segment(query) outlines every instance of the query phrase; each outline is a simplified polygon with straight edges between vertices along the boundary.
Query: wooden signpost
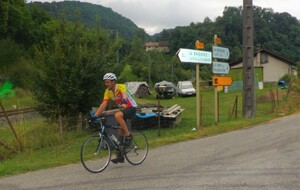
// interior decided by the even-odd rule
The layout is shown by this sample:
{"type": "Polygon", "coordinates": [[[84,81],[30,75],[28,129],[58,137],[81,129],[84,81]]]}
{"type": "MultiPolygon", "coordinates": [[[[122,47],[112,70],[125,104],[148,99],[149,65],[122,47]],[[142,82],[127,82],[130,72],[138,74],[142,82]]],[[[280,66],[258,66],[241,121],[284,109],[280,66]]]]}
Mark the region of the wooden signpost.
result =
{"type": "Polygon", "coordinates": [[[221,43],[221,39],[216,36],[218,35],[214,35],[214,46],[212,46],[212,56],[214,60],[213,62],[212,71],[214,74],[218,74],[218,76],[213,76],[212,79],[212,83],[214,87],[215,85],[215,124],[218,125],[219,117],[219,111],[218,92],[218,88],[221,87],[226,86],[230,86],[232,83],[232,78],[228,76],[222,76],[228,74],[230,70],[230,65],[226,62],[221,62],[216,59],[228,60],[230,55],[229,49],[224,47],[216,46],[221,43]]]}
{"type": "MultiPolygon", "coordinates": [[[[182,63],[195,63],[196,65],[196,112],[197,128],[200,129],[200,88],[199,84],[200,80],[199,79],[200,77],[199,64],[211,64],[212,62],[212,53],[208,51],[194,50],[190,49],[186,49],[180,48],[177,52],[176,54],[182,63]]],[[[195,44],[196,48],[200,48],[204,47],[204,44],[199,42],[198,43],[196,42],[195,44]]]]}

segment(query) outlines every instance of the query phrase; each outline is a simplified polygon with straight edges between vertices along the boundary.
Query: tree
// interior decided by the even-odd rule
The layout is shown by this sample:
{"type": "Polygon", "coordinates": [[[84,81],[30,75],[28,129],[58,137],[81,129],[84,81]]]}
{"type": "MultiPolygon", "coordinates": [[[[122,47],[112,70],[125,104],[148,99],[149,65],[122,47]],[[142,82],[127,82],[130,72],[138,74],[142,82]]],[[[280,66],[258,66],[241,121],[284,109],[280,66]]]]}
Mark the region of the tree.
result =
{"type": "Polygon", "coordinates": [[[0,81],[6,79],[10,80],[14,85],[16,87],[26,87],[26,82],[24,81],[28,79],[28,73],[30,76],[31,70],[30,72],[31,69],[28,63],[28,60],[24,58],[25,51],[21,46],[15,43],[15,42],[8,38],[5,39],[0,39],[0,50],[1,48],[0,55],[0,81]],[[20,72],[21,69],[24,72],[20,72]]]}
{"type": "Polygon", "coordinates": [[[36,82],[34,92],[35,96],[38,101],[38,110],[45,116],[54,119],[61,117],[65,118],[70,128],[80,113],[87,113],[93,105],[98,105],[100,97],[103,93],[104,89],[101,79],[107,66],[105,63],[109,61],[106,56],[109,48],[109,44],[108,35],[102,31],[98,32],[87,30],[80,25],[67,23],[63,18],[60,22],[53,23],[51,27],[54,31],[53,37],[46,42],[47,46],[39,46],[36,51],[36,65],[37,71],[35,80],[36,82]]]}
{"type": "Polygon", "coordinates": [[[132,67],[129,65],[125,65],[125,66],[119,77],[118,81],[121,82],[126,83],[124,82],[137,81],[140,79],[133,73],[132,67]]]}
{"type": "Polygon", "coordinates": [[[298,61],[297,64],[297,75],[299,79],[300,77],[300,61],[298,61]]]}

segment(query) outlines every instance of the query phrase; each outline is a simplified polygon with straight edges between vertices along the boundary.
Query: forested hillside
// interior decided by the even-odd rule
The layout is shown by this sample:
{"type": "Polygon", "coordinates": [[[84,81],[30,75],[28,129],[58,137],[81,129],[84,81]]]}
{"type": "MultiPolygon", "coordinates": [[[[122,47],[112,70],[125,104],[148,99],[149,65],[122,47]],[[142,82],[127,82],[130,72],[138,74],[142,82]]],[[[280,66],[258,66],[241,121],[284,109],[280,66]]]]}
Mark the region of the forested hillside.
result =
{"type": "Polygon", "coordinates": [[[111,8],[103,7],[104,6],[89,3],[74,1],[64,1],[62,2],[53,2],[49,3],[47,2],[43,3],[39,2],[28,3],[27,6],[31,7],[32,6],[37,6],[41,8],[51,16],[57,19],[64,17],[68,20],[74,22],[78,22],[82,23],[87,27],[91,28],[95,28],[98,21],[100,26],[100,27],[104,28],[113,32],[119,32],[121,37],[128,40],[133,38],[137,33],[139,29],[137,25],[127,18],[115,12],[111,8]]]}
{"type": "MultiPolygon", "coordinates": [[[[194,44],[196,40],[200,40],[206,44],[206,50],[210,50],[213,43],[213,37],[216,33],[222,40],[222,46],[225,46],[229,48],[231,53],[230,60],[233,61],[241,57],[242,57],[242,40],[243,30],[242,7],[225,7],[222,16],[217,17],[215,21],[207,18],[202,22],[192,23],[188,26],[182,27],[176,27],[175,29],[162,31],[158,37],[158,40],[169,40],[171,43],[171,47],[172,53],[176,52],[179,47],[194,48],[194,44]]],[[[254,7],[254,43],[255,47],[260,47],[265,48],[282,56],[292,61],[296,62],[300,60],[300,22],[294,17],[287,13],[276,13],[271,9],[258,7],[254,7]]]]}
{"type": "MultiPolygon", "coordinates": [[[[171,45],[171,50],[170,54],[174,55],[177,50],[182,47],[187,48],[194,48],[194,44],[197,39],[207,44],[205,49],[211,50],[213,35],[216,34],[223,40],[223,46],[229,47],[231,53],[230,62],[242,57],[242,33],[243,35],[242,7],[225,7],[222,16],[217,17],[214,21],[207,17],[203,22],[192,23],[188,26],[178,27],[174,29],[166,29],[151,38],[158,41],[169,41],[171,45]]],[[[298,37],[300,30],[300,22],[294,17],[287,13],[277,13],[268,8],[254,7],[254,43],[256,47],[262,47],[283,56],[292,61],[297,62],[300,58],[300,37],[298,37]]],[[[144,40],[150,40],[149,35],[147,34],[130,20],[108,8],[98,5],[88,3],[72,1],[66,1],[62,2],[42,3],[37,2],[29,3],[28,6],[38,6],[55,18],[58,19],[64,15],[70,21],[79,22],[90,28],[95,28],[98,21],[101,27],[113,31],[125,39],[128,40],[132,39],[139,31],[139,35],[143,35],[144,40]]]]}
{"type": "MultiPolygon", "coordinates": [[[[79,113],[86,113],[91,107],[99,104],[104,88],[101,78],[105,72],[116,72],[120,82],[133,81],[147,81],[152,87],[156,82],[167,80],[175,83],[179,80],[194,80],[194,64],[181,64],[174,53],[180,48],[194,48],[195,40],[205,42],[205,50],[210,51],[213,43],[213,37],[216,33],[222,40],[222,46],[228,47],[231,53],[230,62],[242,56],[242,7],[225,7],[223,14],[213,21],[207,17],[203,22],[193,23],[187,26],[164,30],[159,34],[152,37],[158,40],[169,40],[171,51],[167,54],[156,51],[146,52],[144,44],[148,39],[148,35],[129,20],[115,13],[111,9],[92,4],[76,2],[46,3],[34,3],[29,5],[20,0],[11,1],[7,0],[1,0],[0,5],[0,83],[7,80],[11,81],[15,87],[25,88],[32,91],[37,102],[37,107],[44,115],[55,119],[61,116],[72,119],[68,120],[74,122],[79,113]]],[[[276,13],[269,9],[254,7],[254,42],[255,46],[259,45],[288,59],[295,62],[300,61],[300,24],[296,18],[287,13],[276,13]]],[[[206,65],[201,67],[201,76],[203,80],[211,80],[211,68],[206,65]]]]}

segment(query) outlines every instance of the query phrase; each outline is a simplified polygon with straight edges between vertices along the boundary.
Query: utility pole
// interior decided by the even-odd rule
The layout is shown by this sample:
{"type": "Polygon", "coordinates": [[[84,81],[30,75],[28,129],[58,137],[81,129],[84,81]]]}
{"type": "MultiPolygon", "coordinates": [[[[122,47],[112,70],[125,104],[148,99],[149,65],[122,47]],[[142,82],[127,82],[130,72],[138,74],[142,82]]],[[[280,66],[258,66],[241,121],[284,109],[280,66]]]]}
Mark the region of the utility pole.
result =
{"type": "Polygon", "coordinates": [[[151,67],[151,62],[150,51],[148,51],[148,83],[150,86],[151,82],[151,69],[150,71],[151,67]]]}
{"type": "MultiPolygon", "coordinates": [[[[214,95],[215,99],[214,103],[215,109],[215,125],[218,125],[219,119],[219,103],[217,86],[215,86],[214,89],[214,95]]],[[[218,39],[217,35],[214,35],[214,46],[219,45],[216,43],[217,37],[218,39]]],[[[216,62],[217,61],[215,57],[213,60],[214,61],[216,62]]]]}
{"type": "Polygon", "coordinates": [[[254,118],[256,115],[256,111],[255,90],[254,77],[255,77],[254,73],[253,52],[254,54],[253,39],[253,4],[252,0],[243,0],[243,117],[246,118],[254,118]]]}

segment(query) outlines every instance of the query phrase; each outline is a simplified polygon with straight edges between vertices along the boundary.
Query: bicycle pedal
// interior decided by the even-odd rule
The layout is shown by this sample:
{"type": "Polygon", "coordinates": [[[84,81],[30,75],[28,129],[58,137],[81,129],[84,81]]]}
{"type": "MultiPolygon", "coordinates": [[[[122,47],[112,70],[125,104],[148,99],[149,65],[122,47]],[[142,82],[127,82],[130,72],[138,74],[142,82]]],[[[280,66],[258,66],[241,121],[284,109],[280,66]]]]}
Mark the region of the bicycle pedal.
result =
{"type": "Polygon", "coordinates": [[[125,149],[121,148],[123,149],[119,149],[118,151],[118,155],[119,154],[123,156],[125,155],[125,149]]]}

